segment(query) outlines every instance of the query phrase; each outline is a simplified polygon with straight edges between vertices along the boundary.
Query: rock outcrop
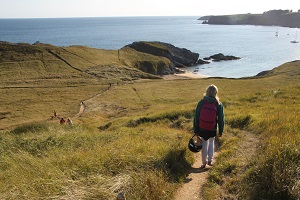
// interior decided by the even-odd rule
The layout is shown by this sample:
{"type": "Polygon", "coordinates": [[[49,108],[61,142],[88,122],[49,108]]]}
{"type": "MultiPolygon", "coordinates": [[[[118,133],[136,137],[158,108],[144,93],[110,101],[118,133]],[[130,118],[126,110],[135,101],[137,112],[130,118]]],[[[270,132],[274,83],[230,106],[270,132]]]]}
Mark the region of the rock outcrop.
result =
{"type": "Polygon", "coordinates": [[[197,53],[191,52],[191,51],[184,48],[175,47],[174,45],[168,43],[158,42],[146,42],[140,41],[142,42],[134,42],[131,44],[124,46],[126,47],[134,49],[137,51],[157,56],[164,57],[170,60],[174,65],[174,67],[183,68],[183,67],[196,65],[198,60],[199,54],[197,53]]]}
{"type": "Polygon", "coordinates": [[[197,62],[198,65],[207,64],[211,63],[209,62],[201,59],[200,58],[197,62]]]}
{"type": "Polygon", "coordinates": [[[227,55],[225,56],[224,54],[220,53],[218,54],[216,54],[209,57],[204,58],[204,60],[209,60],[218,61],[216,62],[221,61],[236,60],[240,59],[240,57],[233,56],[227,55]]]}

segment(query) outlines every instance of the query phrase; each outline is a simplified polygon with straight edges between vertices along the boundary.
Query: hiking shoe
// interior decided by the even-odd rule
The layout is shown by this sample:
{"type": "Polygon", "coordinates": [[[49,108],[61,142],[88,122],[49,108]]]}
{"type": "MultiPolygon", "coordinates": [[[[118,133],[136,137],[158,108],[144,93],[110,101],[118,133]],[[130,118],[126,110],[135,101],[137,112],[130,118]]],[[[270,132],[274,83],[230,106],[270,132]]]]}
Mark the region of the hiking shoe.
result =
{"type": "Polygon", "coordinates": [[[200,166],[200,169],[203,169],[207,166],[204,164],[200,166]]]}
{"type": "Polygon", "coordinates": [[[212,162],[208,162],[209,167],[210,166],[213,166],[212,162]]]}

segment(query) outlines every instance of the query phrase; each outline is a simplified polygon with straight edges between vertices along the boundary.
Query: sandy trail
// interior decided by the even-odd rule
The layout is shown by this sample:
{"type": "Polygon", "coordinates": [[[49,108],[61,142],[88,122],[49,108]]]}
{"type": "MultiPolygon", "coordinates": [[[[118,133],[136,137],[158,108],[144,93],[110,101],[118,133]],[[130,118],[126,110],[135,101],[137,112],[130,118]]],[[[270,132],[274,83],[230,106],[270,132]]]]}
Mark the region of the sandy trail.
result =
{"type": "MultiPolygon", "coordinates": [[[[189,171],[189,174],[185,181],[185,182],[181,188],[179,188],[175,195],[175,200],[202,200],[202,189],[203,185],[207,182],[209,170],[213,167],[207,166],[204,170],[200,169],[201,163],[202,165],[201,158],[201,152],[195,154],[195,162],[189,171]]],[[[236,154],[235,154],[238,159],[241,166],[239,166],[239,173],[244,173],[244,163],[248,163],[251,158],[255,155],[257,150],[259,147],[259,143],[260,137],[255,134],[245,131],[241,131],[244,136],[243,140],[239,142],[236,154]]],[[[215,145],[214,160],[215,162],[218,155],[219,146],[217,141],[215,141],[215,145]]]]}
{"type": "MultiPolygon", "coordinates": [[[[206,183],[208,177],[209,169],[212,167],[208,166],[207,165],[205,169],[200,169],[201,164],[202,166],[201,157],[201,152],[195,154],[195,162],[192,167],[188,170],[188,174],[189,174],[186,178],[184,183],[182,187],[176,192],[174,200],[201,200],[202,198],[201,190],[202,186],[206,183]]],[[[216,151],[214,154],[214,160],[216,157],[216,151]]]]}
{"type": "Polygon", "coordinates": [[[74,116],[75,118],[80,117],[83,113],[85,109],[85,107],[86,107],[84,103],[81,103],[80,106],[79,112],[74,116]]]}

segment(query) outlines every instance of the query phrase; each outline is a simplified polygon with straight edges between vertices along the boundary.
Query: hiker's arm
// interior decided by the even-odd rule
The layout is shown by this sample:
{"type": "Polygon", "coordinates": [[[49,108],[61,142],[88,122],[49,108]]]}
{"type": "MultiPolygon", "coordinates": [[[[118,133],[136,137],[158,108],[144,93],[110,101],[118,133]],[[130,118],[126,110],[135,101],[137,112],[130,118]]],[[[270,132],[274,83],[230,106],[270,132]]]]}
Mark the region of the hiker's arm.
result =
{"type": "Polygon", "coordinates": [[[201,108],[200,101],[197,105],[194,115],[194,124],[193,122],[194,133],[198,135],[200,134],[199,124],[199,120],[200,108],[201,108]]]}
{"type": "Polygon", "coordinates": [[[225,119],[224,112],[224,108],[221,102],[219,106],[218,119],[218,124],[219,136],[222,136],[224,129],[225,119]]]}

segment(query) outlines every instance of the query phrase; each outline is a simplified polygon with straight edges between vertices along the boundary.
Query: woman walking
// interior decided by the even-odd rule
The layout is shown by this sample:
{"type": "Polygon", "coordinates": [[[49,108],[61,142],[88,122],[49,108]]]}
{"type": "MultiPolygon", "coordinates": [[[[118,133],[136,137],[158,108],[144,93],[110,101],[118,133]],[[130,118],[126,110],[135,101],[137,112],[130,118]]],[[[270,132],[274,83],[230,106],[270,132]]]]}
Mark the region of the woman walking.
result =
{"type": "Polygon", "coordinates": [[[206,166],[206,164],[212,166],[213,157],[214,151],[214,145],[215,137],[217,134],[217,129],[219,137],[221,137],[223,133],[224,127],[224,108],[218,97],[218,88],[213,84],[208,86],[204,95],[204,98],[199,101],[197,105],[194,117],[194,133],[200,136],[202,140],[202,164],[200,168],[204,169],[206,166]]]}

